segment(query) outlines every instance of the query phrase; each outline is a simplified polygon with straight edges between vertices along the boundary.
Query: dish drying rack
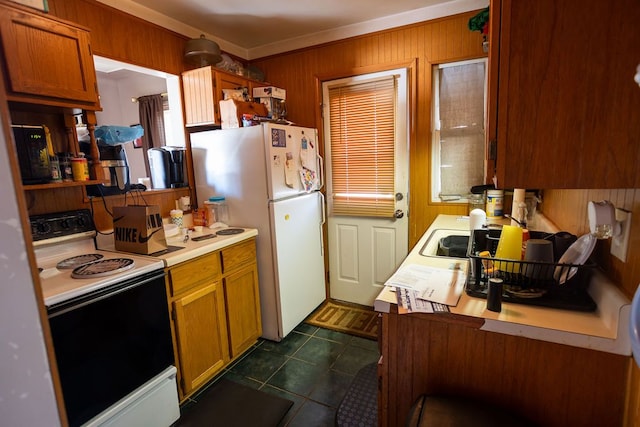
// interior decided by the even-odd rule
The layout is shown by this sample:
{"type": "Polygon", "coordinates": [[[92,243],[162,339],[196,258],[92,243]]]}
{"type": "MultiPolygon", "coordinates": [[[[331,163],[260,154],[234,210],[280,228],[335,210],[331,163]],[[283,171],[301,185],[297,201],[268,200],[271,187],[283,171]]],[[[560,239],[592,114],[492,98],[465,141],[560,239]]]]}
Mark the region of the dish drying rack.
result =
{"type": "MultiPolygon", "coordinates": [[[[496,278],[503,280],[503,302],[507,302],[587,312],[595,311],[597,306],[587,291],[592,271],[597,265],[590,260],[583,264],[566,264],[515,260],[494,258],[501,233],[501,229],[476,229],[471,233],[467,255],[470,261],[470,274],[468,274],[465,290],[468,295],[486,299],[489,279],[496,278]],[[487,250],[491,256],[485,256],[487,250]]],[[[552,239],[554,235],[550,233],[530,231],[530,239],[552,239]]]]}

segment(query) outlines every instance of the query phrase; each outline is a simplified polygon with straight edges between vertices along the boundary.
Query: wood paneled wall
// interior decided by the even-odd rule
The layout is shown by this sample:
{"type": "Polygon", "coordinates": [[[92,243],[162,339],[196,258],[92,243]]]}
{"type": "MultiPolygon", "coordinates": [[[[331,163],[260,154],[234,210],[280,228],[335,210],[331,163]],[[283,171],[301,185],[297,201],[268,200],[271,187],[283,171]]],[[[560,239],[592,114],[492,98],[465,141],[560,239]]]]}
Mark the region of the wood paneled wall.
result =
{"type": "Polygon", "coordinates": [[[431,128],[431,66],[435,64],[487,56],[482,51],[482,41],[478,32],[471,32],[467,27],[469,19],[476,13],[471,12],[454,16],[384,31],[256,60],[251,63],[264,71],[268,81],[274,85],[287,89],[287,106],[289,119],[301,125],[315,127],[321,132],[322,126],[320,113],[321,91],[321,81],[402,66],[411,66],[411,79],[416,86],[411,87],[413,119],[411,124],[410,161],[409,246],[413,246],[438,214],[467,214],[467,204],[442,205],[429,203],[431,128]]]}
{"type": "Polygon", "coordinates": [[[102,56],[132,64],[177,75],[184,71],[183,53],[185,42],[190,38],[133,16],[94,0],[48,0],[50,14],[77,23],[90,29],[93,53],[102,56]]]}
{"type": "MultiPolygon", "coordinates": [[[[587,209],[587,201],[609,200],[616,206],[633,212],[629,248],[626,263],[622,262],[610,254],[610,240],[599,241],[596,246],[594,256],[598,263],[605,271],[607,276],[620,286],[621,290],[631,299],[636,291],[640,282],[640,189],[629,189],[607,190],[591,189],[587,190],[545,190],[541,210],[561,229],[580,235],[589,232],[587,209]]],[[[633,362],[627,394],[626,426],[640,426],[640,368],[633,362]]]]}

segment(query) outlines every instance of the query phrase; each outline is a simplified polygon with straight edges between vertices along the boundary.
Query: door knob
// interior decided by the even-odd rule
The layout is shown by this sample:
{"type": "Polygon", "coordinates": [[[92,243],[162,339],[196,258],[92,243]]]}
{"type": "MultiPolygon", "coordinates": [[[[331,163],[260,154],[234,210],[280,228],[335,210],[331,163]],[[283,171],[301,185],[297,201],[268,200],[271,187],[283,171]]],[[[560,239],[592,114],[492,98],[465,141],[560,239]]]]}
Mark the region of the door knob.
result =
{"type": "Polygon", "coordinates": [[[404,214],[405,213],[401,210],[396,210],[394,213],[394,217],[397,219],[403,218],[404,214]]]}
{"type": "Polygon", "coordinates": [[[395,197],[396,201],[400,201],[403,200],[404,197],[402,193],[399,192],[395,194],[395,197]]]}

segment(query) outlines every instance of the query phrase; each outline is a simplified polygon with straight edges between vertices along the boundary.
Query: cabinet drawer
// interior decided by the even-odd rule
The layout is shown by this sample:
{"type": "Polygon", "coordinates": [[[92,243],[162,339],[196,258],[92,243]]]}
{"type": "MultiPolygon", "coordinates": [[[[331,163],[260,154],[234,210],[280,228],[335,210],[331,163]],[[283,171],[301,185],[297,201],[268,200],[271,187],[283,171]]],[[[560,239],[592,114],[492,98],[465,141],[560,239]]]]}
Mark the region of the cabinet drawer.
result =
{"type": "Polygon", "coordinates": [[[224,249],[222,249],[222,263],[223,273],[226,273],[249,263],[255,262],[256,258],[256,252],[255,239],[251,239],[251,240],[240,243],[224,249]]]}
{"type": "Polygon", "coordinates": [[[170,269],[169,274],[171,286],[171,293],[173,297],[181,292],[199,284],[205,281],[217,280],[220,276],[221,272],[220,259],[219,252],[214,252],[184,263],[170,269]]]}

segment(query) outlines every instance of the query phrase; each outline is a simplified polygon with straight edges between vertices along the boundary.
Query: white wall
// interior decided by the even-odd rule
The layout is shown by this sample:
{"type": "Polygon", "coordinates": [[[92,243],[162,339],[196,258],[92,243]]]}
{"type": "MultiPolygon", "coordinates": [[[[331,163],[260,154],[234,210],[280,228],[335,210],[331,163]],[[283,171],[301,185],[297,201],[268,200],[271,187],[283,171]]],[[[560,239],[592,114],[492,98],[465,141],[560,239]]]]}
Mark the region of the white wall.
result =
{"type": "Polygon", "coordinates": [[[10,169],[7,153],[7,144],[13,143],[0,131],[0,162],[0,200],[0,290],[0,424],[7,426],[54,427],[60,425],[48,360],[43,339],[43,330],[40,321],[30,268],[26,252],[26,247],[19,217],[16,192],[10,169]]]}

